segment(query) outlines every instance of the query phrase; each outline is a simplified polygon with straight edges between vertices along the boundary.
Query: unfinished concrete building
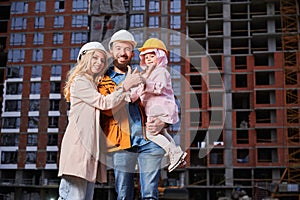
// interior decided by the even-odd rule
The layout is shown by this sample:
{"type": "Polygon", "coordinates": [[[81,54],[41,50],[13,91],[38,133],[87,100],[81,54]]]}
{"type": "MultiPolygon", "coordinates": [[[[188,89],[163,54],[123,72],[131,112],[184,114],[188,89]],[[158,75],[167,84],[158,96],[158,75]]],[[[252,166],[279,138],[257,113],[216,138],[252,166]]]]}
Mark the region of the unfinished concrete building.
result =
{"type": "Polygon", "coordinates": [[[206,49],[207,54],[200,56],[197,48],[191,48],[186,51],[190,60],[185,69],[186,76],[190,81],[192,89],[186,96],[186,122],[189,126],[186,130],[187,143],[191,141],[189,167],[187,167],[187,188],[189,188],[191,199],[217,199],[221,197],[230,197],[232,192],[238,188],[246,191],[249,196],[258,200],[268,196],[276,197],[280,199],[299,199],[299,175],[300,159],[299,136],[299,71],[300,67],[299,40],[299,4],[297,0],[277,1],[236,0],[232,1],[188,0],[186,4],[186,32],[190,38],[186,42],[188,47],[192,44],[189,40],[195,41],[206,49]],[[194,106],[188,100],[190,94],[196,94],[200,107],[194,106]],[[212,140],[210,138],[221,131],[220,138],[212,140]],[[222,76],[223,84],[214,77],[219,74],[222,76]],[[215,95],[219,96],[219,101],[209,102],[215,95]],[[219,112],[216,118],[210,118],[213,112],[219,112]],[[201,156],[198,151],[207,151],[206,156],[201,156]],[[202,72],[203,76],[198,76],[198,72],[202,72]],[[206,145],[198,145],[204,141],[206,145]]]}

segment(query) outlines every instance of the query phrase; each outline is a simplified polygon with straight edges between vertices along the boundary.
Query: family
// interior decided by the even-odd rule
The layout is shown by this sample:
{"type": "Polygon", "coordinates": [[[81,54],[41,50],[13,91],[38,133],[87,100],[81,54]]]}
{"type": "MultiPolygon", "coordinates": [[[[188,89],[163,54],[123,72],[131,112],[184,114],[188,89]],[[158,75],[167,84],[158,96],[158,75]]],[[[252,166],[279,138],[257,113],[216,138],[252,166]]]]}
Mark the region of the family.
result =
{"type": "Polygon", "coordinates": [[[173,93],[170,74],[167,69],[168,59],[168,51],[164,43],[156,38],[147,39],[142,47],[138,48],[140,60],[140,69],[132,69],[130,65],[137,43],[131,33],[126,30],[120,30],[112,35],[108,45],[108,53],[102,44],[98,42],[89,42],[83,45],[78,54],[76,66],[69,71],[64,89],[64,97],[70,104],[68,123],[61,146],[58,175],[61,179],[59,190],[59,200],[93,200],[95,182],[105,183],[107,178],[105,161],[107,156],[111,154],[115,179],[115,187],[118,200],[134,200],[134,181],[136,165],[138,166],[141,195],[142,199],[158,200],[158,186],[162,159],[166,153],[169,158],[168,172],[171,172],[180,165],[185,165],[185,158],[187,154],[177,145],[167,131],[168,126],[178,122],[178,110],[173,93]],[[109,56],[114,61],[108,66],[109,56]]]}

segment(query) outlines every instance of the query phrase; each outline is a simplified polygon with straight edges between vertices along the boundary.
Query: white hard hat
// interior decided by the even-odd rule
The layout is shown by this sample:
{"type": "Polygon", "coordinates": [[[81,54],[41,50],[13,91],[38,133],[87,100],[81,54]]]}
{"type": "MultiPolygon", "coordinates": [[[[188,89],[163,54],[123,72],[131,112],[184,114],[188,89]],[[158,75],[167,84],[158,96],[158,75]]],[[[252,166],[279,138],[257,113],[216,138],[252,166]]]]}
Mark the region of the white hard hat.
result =
{"type": "Polygon", "coordinates": [[[135,48],[137,44],[137,43],[134,38],[132,34],[126,30],[120,30],[118,31],[112,35],[111,39],[110,40],[108,45],[109,49],[110,50],[111,50],[112,44],[112,43],[117,41],[126,42],[130,42],[133,46],[133,48],[135,48]]]}
{"type": "Polygon", "coordinates": [[[78,54],[77,59],[77,61],[78,63],[81,58],[81,56],[85,54],[87,52],[85,51],[94,50],[100,50],[104,51],[107,56],[107,53],[104,47],[101,43],[97,42],[89,42],[85,44],[81,47],[81,48],[78,54]]]}

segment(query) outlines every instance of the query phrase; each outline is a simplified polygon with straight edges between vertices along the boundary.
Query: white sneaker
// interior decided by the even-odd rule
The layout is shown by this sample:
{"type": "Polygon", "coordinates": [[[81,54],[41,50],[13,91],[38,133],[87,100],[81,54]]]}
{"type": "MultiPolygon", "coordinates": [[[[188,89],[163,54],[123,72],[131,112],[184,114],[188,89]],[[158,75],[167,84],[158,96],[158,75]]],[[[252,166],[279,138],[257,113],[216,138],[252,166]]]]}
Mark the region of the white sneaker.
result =
{"type": "Polygon", "coordinates": [[[170,165],[168,167],[168,171],[170,172],[172,171],[182,163],[183,163],[185,158],[187,154],[187,153],[182,151],[180,147],[181,146],[177,146],[175,149],[171,149],[169,153],[170,163],[170,165]]]}

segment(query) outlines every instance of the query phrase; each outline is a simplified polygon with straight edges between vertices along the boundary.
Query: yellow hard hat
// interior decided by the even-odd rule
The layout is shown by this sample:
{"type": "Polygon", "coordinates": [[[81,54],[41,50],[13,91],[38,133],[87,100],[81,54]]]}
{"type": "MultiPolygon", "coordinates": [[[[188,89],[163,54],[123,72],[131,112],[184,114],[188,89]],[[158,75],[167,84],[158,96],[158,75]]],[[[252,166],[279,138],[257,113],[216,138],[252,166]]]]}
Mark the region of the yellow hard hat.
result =
{"type": "Polygon", "coordinates": [[[160,40],[156,38],[149,38],[149,39],[145,41],[145,42],[141,48],[138,48],[139,51],[144,51],[148,49],[160,49],[166,52],[167,55],[168,53],[168,51],[164,43],[160,40]]]}

